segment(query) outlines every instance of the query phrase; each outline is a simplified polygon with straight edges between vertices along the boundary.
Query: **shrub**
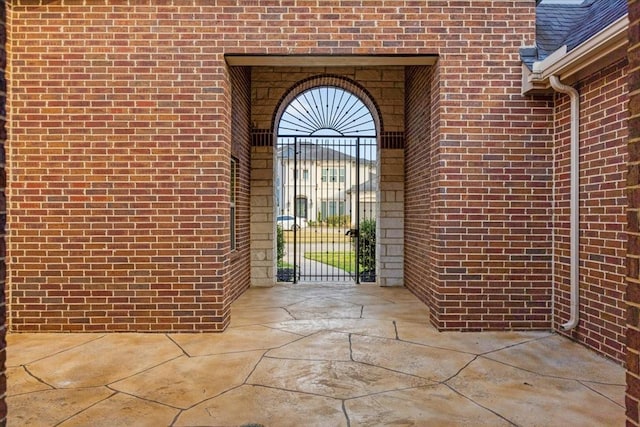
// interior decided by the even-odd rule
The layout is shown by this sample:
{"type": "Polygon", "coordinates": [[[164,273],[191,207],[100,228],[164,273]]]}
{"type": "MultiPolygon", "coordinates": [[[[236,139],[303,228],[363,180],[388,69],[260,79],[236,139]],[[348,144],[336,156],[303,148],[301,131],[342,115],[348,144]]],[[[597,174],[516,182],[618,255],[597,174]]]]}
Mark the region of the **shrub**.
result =
{"type": "Polygon", "coordinates": [[[279,264],[281,263],[283,258],[284,258],[285,252],[285,243],[284,232],[281,226],[282,225],[277,225],[277,260],[279,264]]]}
{"type": "Polygon", "coordinates": [[[326,224],[330,226],[346,226],[350,224],[351,223],[351,219],[349,215],[334,215],[326,218],[326,224]]]}
{"type": "Polygon", "coordinates": [[[376,220],[362,220],[359,225],[359,249],[358,258],[363,271],[371,272],[375,272],[376,264],[376,220]]]}

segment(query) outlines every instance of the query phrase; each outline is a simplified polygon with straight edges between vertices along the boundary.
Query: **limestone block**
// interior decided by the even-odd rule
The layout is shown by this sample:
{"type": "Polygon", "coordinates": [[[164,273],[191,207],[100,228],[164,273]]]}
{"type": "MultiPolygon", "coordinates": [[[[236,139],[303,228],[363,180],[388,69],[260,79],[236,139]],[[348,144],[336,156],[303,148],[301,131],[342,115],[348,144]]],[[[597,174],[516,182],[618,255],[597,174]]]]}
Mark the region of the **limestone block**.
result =
{"type": "Polygon", "coordinates": [[[250,202],[251,208],[257,207],[261,207],[272,206],[272,197],[262,196],[252,196],[250,202]]]}
{"type": "Polygon", "coordinates": [[[380,191],[403,191],[404,189],[404,181],[394,181],[390,182],[386,181],[382,181],[380,184],[380,191]]]}
{"type": "Polygon", "coordinates": [[[379,220],[381,229],[399,229],[403,228],[404,224],[403,217],[398,217],[388,218],[383,215],[379,220]]]}
{"type": "Polygon", "coordinates": [[[400,278],[381,278],[380,282],[379,280],[379,285],[385,287],[400,286],[404,286],[403,280],[400,278]]]}
{"type": "Polygon", "coordinates": [[[355,79],[359,81],[373,81],[382,80],[381,71],[378,69],[368,68],[366,69],[362,69],[356,70],[355,79]]]}
{"type": "Polygon", "coordinates": [[[257,236],[253,233],[251,234],[255,236],[251,243],[251,250],[265,249],[269,249],[273,250],[274,246],[272,234],[265,234],[261,236],[257,236]]]}
{"type": "MultiPolygon", "coordinates": [[[[404,214],[403,210],[395,209],[383,209],[381,210],[382,214],[382,218],[404,218],[404,214]]],[[[399,225],[394,228],[402,227],[403,225],[403,221],[399,225]]]]}
{"type": "Polygon", "coordinates": [[[400,228],[396,229],[385,229],[385,237],[388,239],[397,239],[401,242],[405,241],[404,240],[404,230],[403,228],[400,228]]]}
{"type": "Polygon", "coordinates": [[[273,180],[273,171],[269,169],[252,169],[251,174],[251,179],[252,181],[257,180],[263,180],[268,181],[273,180]]]}
{"type": "Polygon", "coordinates": [[[403,271],[403,263],[401,262],[384,262],[380,269],[383,271],[391,271],[395,272],[391,275],[394,276],[398,271],[401,275],[403,271]]]}
{"type": "Polygon", "coordinates": [[[404,249],[402,246],[398,245],[385,245],[387,246],[386,255],[389,256],[395,256],[402,257],[404,254],[404,249]]]}

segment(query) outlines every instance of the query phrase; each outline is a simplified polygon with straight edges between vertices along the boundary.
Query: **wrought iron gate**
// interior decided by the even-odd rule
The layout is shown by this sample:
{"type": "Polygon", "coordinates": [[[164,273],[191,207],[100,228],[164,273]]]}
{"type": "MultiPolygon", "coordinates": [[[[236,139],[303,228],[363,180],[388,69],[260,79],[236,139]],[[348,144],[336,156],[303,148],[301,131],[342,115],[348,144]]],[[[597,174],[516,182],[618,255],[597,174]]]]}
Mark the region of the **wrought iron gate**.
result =
{"type": "Polygon", "coordinates": [[[279,135],[277,145],[276,201],[278,236],[278,280],[294,282],[303,281],[355,281],[375,281],[376,256],[375,247],[377,192],[378,183],[376,137],[317,136],[279,135]]]}

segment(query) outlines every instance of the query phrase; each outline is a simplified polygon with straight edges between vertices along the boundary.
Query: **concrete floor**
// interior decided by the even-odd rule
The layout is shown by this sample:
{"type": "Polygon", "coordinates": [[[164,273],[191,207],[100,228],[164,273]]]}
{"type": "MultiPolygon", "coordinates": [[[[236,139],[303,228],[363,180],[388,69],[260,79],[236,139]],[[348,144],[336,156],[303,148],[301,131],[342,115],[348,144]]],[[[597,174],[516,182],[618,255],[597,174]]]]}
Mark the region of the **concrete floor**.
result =
{"type": "Polygon", "coordinates": [[[289,285],[270,289],[251,289],[232,305],[232,325],[224,334],[10,334],[8,338],[8,384],[9,426],[237,426],[254,423],[270,426],[502,426],[619,426],[624,424],[624,369],[575,343],[548,332],[460,333],[439,333],[427,324],[427,308],[405,289],[368,286],[289,285]]]}

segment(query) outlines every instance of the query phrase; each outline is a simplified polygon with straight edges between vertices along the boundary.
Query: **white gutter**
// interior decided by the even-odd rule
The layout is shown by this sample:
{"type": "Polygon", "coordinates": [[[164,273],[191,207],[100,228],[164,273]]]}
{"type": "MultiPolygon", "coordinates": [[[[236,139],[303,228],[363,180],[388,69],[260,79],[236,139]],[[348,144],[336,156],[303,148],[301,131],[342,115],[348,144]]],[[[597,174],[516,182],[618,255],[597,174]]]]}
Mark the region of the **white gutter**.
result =
{"type": "Polygon", "coordinates": [[[552,87],[555,91],[569,95],[571,102],[571,118],[570,137],[571,141],[570,156],[570,267],[570,317],[569,321],[560,327],[566,331],[576,327],[579,320],[579,217],[579,113],[579,94],[577,90],[570,86],[562,84],[557,76],[551,74],[548,79],[552,87]]]}

